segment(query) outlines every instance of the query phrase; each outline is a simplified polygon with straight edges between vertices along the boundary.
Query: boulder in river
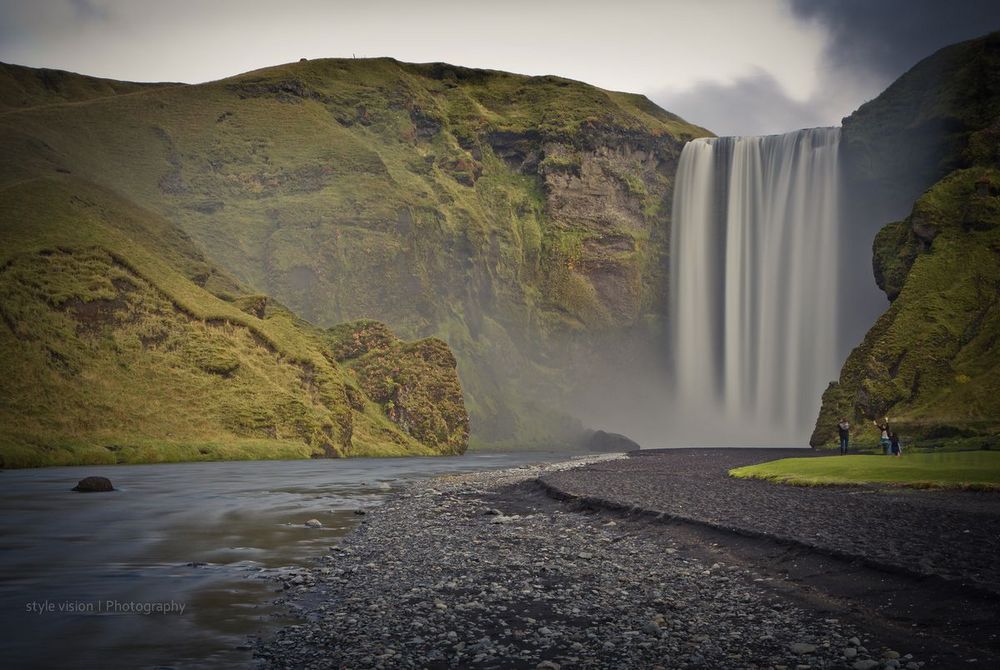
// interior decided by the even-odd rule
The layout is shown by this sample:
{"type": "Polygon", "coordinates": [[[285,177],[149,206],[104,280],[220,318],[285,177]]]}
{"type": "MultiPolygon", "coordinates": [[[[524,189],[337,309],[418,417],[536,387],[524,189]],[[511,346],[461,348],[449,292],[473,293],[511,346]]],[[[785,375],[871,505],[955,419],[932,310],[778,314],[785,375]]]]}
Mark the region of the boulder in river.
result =
{"type": "Polygon", "coordinates": [[[109,478],[98,476],[89,476],[79,481],[80,482],[71,490],[79,492],[105,492],[115,490],[109,478]]]}
{"type": "Polygon", "coordinates": [[[318,528],[322,527],[322,523],[316,519],[308,519],[304,525],[309,528],[318,528]]]}

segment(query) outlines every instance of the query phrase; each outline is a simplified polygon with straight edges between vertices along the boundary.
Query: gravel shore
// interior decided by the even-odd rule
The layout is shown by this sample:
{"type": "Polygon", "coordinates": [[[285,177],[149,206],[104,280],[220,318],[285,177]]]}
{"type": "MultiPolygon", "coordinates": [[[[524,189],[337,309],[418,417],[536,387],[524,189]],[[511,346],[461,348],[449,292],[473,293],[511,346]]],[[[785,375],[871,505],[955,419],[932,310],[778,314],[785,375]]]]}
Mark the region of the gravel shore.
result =
{"type": "Polygon", "coordinates": [[[953,490],[920,490],[883,486],[791,487],[758,480],[742,480],[726,476],[730,468],[791,456],[812,456],[812,452],[738,449],[644,450],[611,465],[596,463],[584,468],[542,474],[541,481],[556,492],[589,499],[610,506],[635,508],[750,534],[787,539],[828,553],[921,575],[934,575],[1000,595],[1000,497],[997,493],[953,490]]]}
{"type": "MultiPolygon", "coordinates": [[[[365,516],[364,522],[313,569],[285,575],[285,602],[297,622],[258,647],[257,654],[271,668],[696,668],[907,668],[915,670],[924,664],[901,649],[890,649],[847,622],[808,611],[768,586],[773,578],[742,565],[708,560],[688,548],[668,527],[578,510],[545,495],[536,479],[576,478],[580,461],[435,479],[411,485],[365,516]]],[[[606,473],[640,461],[599,455],[586,468],[606,473]]]]}

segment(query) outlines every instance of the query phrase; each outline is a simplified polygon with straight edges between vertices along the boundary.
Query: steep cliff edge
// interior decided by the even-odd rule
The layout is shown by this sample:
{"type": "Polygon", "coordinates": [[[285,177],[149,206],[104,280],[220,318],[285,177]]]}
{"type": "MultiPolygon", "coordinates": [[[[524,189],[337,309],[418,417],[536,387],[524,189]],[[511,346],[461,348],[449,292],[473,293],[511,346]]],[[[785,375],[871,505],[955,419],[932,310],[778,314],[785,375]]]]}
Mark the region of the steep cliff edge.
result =
{"type": "Polygon", "coordinates": [[[105,186],[177,224],[221,267],[255,290],[272,295],[309,320],[325,327],[358,319],[379,319],[407,338],[440,337],[454,349],[475,436],[482,440],[527,442],[560,439],[580,429],[567,405],[573,386],[599,370],[626,360],[662,330],[667,291],[666,262],[672,179],[683,142],[709,133],[662,110],[641,96],[612,92],[556,77],[530,77],[437,64],[411,65],[388,59],[297,62],[202,85],[164,87],[64,105],[43,105],[0,116],[4,149],[13,159],[1,167],[9,181],[61,170],[105,186]]]}
{"type": "Polygon", "coordinates": [[[871,418],[887,416],[907,440],[934,445],[972,446],[995,445],[1000,431],[1000,259],[1000,33],[947,48],[919,64],[875,100],[861,108],[844,123],[845,142],[854,156],[849,166],[854,179],[875,185],[871,198],[884,189],[887,201],[898,200],[930,186],[918,199],[905,220],[889,224],[880,231],[873,245],[874,275],[892,303],[846,361],[839,380],[827,389],[810,445],[830,445],[835,438],[837,418],[843,414],[862,427],[860,440],[874,440],[871,418]]]}

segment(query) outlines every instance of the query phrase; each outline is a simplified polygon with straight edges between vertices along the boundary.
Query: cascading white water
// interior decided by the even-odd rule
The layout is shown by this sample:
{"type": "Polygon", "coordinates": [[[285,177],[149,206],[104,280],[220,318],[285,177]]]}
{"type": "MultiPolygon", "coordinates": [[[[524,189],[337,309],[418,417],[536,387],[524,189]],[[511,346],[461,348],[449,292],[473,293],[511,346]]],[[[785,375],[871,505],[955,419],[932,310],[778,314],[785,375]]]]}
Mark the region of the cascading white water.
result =
{"type": "Polygon", "coordinates": [[[836,339],[839,170],[838,163],[839,128],[819,128],[772,136],[700,139],[688,143],[682,151],[675,186],[671,248],[672,311],[674,357],[676,438],[692,444],[805,444],[826,384],[837,376],[836,339]]]}

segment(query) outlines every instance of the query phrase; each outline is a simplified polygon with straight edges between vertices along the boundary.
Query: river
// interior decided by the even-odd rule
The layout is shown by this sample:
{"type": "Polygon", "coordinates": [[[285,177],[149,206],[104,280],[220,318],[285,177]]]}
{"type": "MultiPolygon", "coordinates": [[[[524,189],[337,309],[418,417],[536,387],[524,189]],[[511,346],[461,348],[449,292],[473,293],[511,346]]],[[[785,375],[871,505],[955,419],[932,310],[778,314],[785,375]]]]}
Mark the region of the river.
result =
{"type": "Polygon", "coordinates": [[[98,467],[68,467],[0,471],[0,622],[3,628],[3,667],[253,667],[252,641],[283,621],[272,603],[278,585],[268,577],[284,568],[304,565],[329,550],[330,545],[365,518],[354,511],[376,505],[403,482],[437,475],[509,467],[532,462],[566,459],[568,454],[526,452],[506,454],[474,454],[458,457],[192,463],[98,467]],[[78,480],[90,475],[108,476],[117,488],[115,492],[82,494],[70,491],[78,480]],[[312,517],[322,522],[322,528],[308,528],[303,524],[312,517]]]}

